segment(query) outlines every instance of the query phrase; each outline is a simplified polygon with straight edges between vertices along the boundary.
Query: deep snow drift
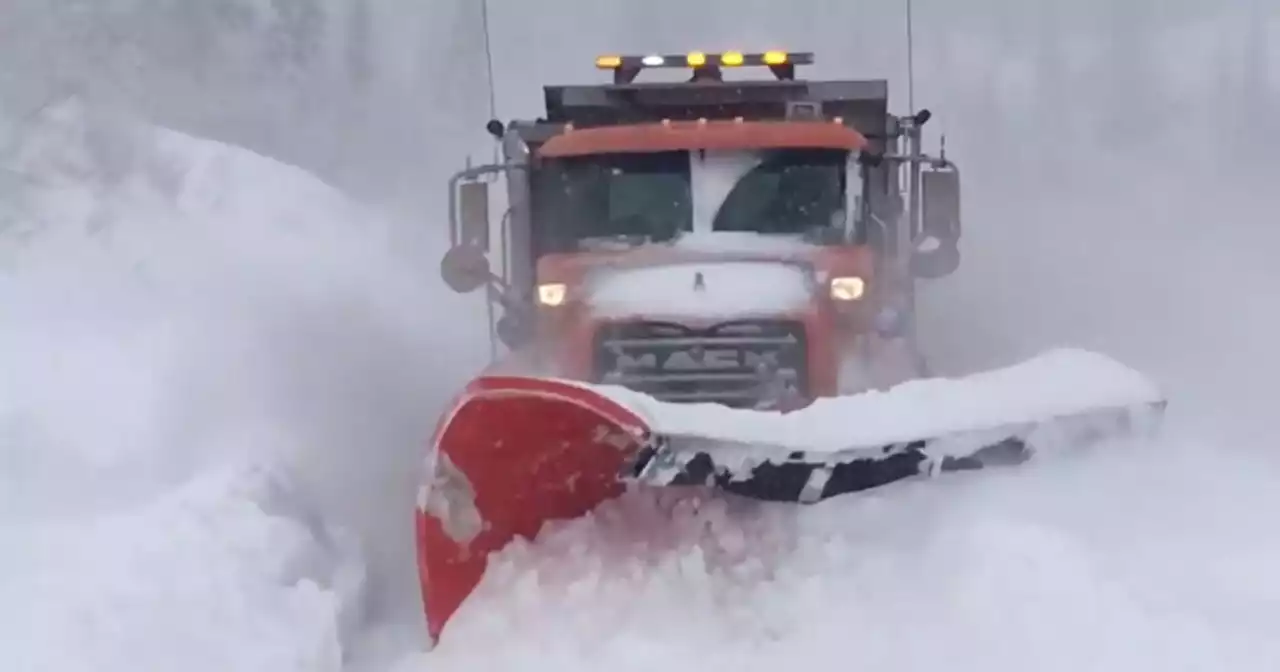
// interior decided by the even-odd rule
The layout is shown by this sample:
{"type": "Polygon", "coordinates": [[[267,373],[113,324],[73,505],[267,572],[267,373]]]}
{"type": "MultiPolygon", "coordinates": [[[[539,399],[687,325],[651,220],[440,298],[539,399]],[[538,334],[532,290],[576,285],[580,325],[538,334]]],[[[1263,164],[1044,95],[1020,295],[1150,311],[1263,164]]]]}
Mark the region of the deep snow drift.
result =
{"type": "Polygon", "coordinates": [[[7,227],[0,236],[0,540],[0,622],[6,634],[0,653],[12,670],[333,670],[342,664],[343,645],[369,609],[380,610],[377,582],[412,568],[406,524],[423,438],[431,427],[436,390],[469,371],[462,357],[447,364],[432,357],[437,340],[476,337],[429,312],[451,304],[433,296],[434,254],[418,260],[388,224],[301,172],[240,150],[134,125],[71,102],[34,121],[8,169],[23,177],[22,190],[6,201],[7,227]]]}

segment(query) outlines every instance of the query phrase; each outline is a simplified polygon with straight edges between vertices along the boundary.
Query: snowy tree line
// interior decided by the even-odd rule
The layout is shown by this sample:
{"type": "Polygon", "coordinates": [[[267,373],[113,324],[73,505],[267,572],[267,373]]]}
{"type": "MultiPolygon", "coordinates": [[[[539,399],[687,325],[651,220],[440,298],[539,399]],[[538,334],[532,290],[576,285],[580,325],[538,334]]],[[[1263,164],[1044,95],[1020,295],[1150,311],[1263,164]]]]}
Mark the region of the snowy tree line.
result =
{"type": "Polygon", "coordinates": [[[471,3],[416,3],[404,1],[350,0],[9,0],[0,22],[0,106],[8,123],[19,123],[52,103],[74,95],[190,132],[232,142],[305,167],[347,187],[367,191],[401,175],[406,181],[429,176],[421,157],[428,155],[439,137],[458,138],[464,131],[466,113],[482,114],[486,93],[449,74],[447,54],[480,42],[478,15],[471,3]]]}
{"type": "MultiPolygon", "coordinates": [[[[158,123],[239,144],[304,167],[345,188],[372,196],[438,191],[443,175],[484,143],[479,131],[488,108],[479,0],[418,2],[389,0],[9,0],[0,21],[0,117],[11,127],[53,101],[74,95],[146,117],[158,123]]],[[[1101,144],[1124,151],[1149,151],[1173,134],[1214,122],[1224,127],[1193,151],[1230,157],[1258,150],[1257,133],[1279,138],[1268,26],[1277,12],[1258,0],[1215,5],[1217,16],[1191,0],[1043,3],[986,0],[983,12],[946,0],[916,0],[921,98],[954,116],[958,124],[1001,130],[1002,138],[953,128],[954,141],[975,145],[964,153],[1016,154],[1028,134],[1056,133],[1067,143],[1101,144]],[[1184,61],[1210,67],[1197,84],[1178,92],[1175,82],[1184,61]],[[1235,39],[1185,33],[1187,44],[1178,45],[1180,26],[1216,25],[1235,39]]],[[[816,9],[892,28],[902,9],[899,2],[864,0],[851,4],[813,1],[816,9]]],[[[657,25],[682,4],[658,0],[610,12],[614,30],[657,25]]],[[[900,35],[891,29],[853,34],[884,61],[900,59],[900,35]]],[[[552,11],[511,0],[492,0],[494,13],[552,11]]],[[[509,38],[494,46],[519,61],[517,50],[539,48],[531,39],[509,38]]],[[[770,11],[771,3],[740,4],[736,24],[751,24],[748,14],[770,11]]],[[[544,46],[564,49],[579,34],[565,27],[544,46]]],[[[805,48],[837,50],[826,32],[805,48]]],[[[528,90],[539,82],[519,82],[528,90]]]]}
{"type": "Polygon", "coordinates": [[[943,17],[927,17],[917,73],[927,101],[955,119],[950,140],[965,147],[964,156],[988,166],[1020,166],[1033,170],[1080,172],[1117,158],[1150,168],[1154,163],[1223,172],[1255,173],[1270,146],[1280,141],[1280,66],[1280,9],[1258,0],[1243,0],[1211,8],[1183,3],[1116,2],[1081,18],[1079,5],[1021,7],[990,15],[984,31],[958,31],[943,17]]]}

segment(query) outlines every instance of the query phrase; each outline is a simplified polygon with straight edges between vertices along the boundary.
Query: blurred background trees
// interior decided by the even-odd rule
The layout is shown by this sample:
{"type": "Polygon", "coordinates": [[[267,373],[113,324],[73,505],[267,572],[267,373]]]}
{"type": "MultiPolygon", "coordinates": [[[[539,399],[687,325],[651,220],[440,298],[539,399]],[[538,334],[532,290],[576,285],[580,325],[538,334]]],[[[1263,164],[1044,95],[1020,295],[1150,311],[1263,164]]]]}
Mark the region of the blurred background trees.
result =
{"type": "MultiPolygon", "coordinates": [[[[357,195],[422,204],[440,193],[445,175],[471,155],[480,161],[492,155],[482,130],[490,107],[480,1],[316,0],[7,0],[0,28],[0,152],[16,137],[16,127],[53,101],[75,96],[174,128],[245,146],[298,165],[357,195]]],[[[1084,141],[1118,152],[1149,152],[1167,146],[1170,134],[1199,134],[1202,141],[1179,150],[1187,161],[1211,157],[1225,165],[1280,138],[1276,112],[1277,9],[1260,0],[1232,0],[1209,7],[1190,0],[1079,1],[1072,3],[985,0],[983,10],[947,0],[916,0],[918,103],[937,108],[951,128],[972,122],[985,129],[1003,122],[1003,138],[953,132],[951,140],[992,158],[1019,156],[1027,134],[1053,134],[1064,142],[1040,153],[1047,171],[1067,158],[1054,155],[1084,141]],[[1247,22],[1242,42],[1204,44],[1194,26],[1226,21],[1247,22]],[[1237,114],[1222,114],[1226,100],[1237,114]]],[[[820,52],[820,76],[891,76],[899,105],[904,106],[902,1],[864,0],[848,3],[813,0],[779,9],[777,4],[753,3],[734,16],[706,15],[682,2],[659,0],[612,9],[580,5],[578,17],[545,3],[491,0],[500,114],[535,115],[543,80],[591,81],[591,55],[620,44],[625,48],[671,48],[763,40],[820,52]],[[826,26],[848,25],[849,40],[811,44],[815,20],[826,26]]]]}

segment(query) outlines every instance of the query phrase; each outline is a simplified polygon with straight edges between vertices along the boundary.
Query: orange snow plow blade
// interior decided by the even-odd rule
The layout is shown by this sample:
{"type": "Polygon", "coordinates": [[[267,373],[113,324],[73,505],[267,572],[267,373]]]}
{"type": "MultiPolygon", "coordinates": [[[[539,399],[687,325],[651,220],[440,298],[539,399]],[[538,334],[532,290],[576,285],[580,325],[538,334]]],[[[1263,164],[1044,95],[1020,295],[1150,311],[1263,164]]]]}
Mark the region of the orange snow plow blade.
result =
{"type": "Polygon", "coordinates": [[[517,377],[487,376],[475,380],[458,399],[439,426],[427,462],[427,479],[419,494],[416,521],[419,571],[430,639],[435,643],[445,624],[482,579],[489,553],[499,550],[517,536],[532,539],[546,521],[580,517],[625,490],[619,475],[628,459],[647,444],[649,431],[644,422],[625,408],[588,389],[563,381],[517,377]]]}
{"type": "Polygon", "coordinates": [[[758,500],[809,504],[911,478],[1021,464],[1036,454],[1156,430],[1165,405],[1163,393],[1143,376],[1106,357],[1085,351],[1059,350],[1014,365],[955,379],[918,379],[887,390],[819,400],[791,412],[738,409],[709,404],[673,404],[630,390],[539,378],[487,376],[475,380],[455,402],[439,426],[428,457],[416,515],[418,562],[429,634],[433,643],[483,577],[489,557],[518,536],[533,540],[545,522],[581,517],[632,485],[648,488],[685,487],[708,488],[758,500]]]}

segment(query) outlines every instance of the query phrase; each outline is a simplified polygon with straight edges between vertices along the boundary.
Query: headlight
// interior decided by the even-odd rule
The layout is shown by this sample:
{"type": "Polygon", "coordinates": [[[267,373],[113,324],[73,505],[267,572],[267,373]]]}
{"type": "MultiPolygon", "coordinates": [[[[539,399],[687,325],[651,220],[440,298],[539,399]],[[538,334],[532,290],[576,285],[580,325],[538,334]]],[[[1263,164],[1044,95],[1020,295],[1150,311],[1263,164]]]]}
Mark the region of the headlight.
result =
{"type": "Polygon", "coordinates": [[[567,290],[566,284],[562,283],[549,283],[545,284],[540,284],[537,289],[537,296],[539,304],[550,307],[554,307],[563,304],[566,298],[567,290]]]}
{"type": "Polygon", "coordinates": [[[850,277],[840,277],[832,278],[830,285],[830,295],[833,300],[840,301],[856,301],[863,297],[865,290],[865,282],[861,277],[852,276],[850,277]]]}

